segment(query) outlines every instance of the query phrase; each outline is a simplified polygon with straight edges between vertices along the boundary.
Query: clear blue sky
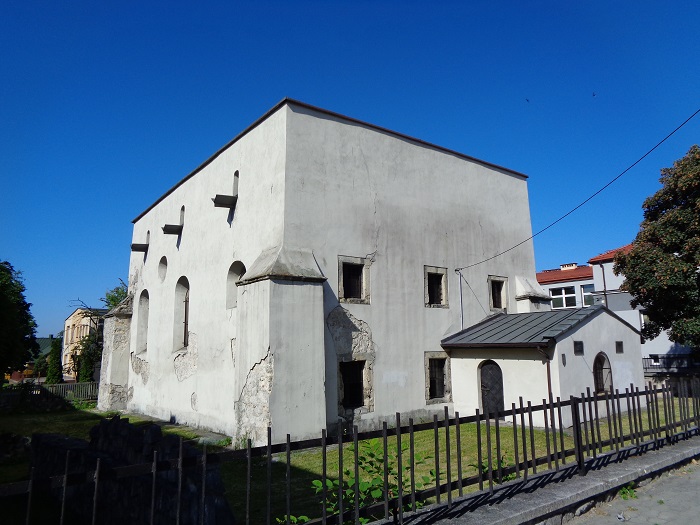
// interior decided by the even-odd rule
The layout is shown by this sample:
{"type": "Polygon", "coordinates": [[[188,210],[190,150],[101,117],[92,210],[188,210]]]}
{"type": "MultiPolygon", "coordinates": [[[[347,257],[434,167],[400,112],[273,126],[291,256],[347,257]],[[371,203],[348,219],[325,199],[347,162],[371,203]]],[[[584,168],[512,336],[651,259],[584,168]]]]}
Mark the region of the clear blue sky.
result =
{"type": "MultiPolygon", "coordinates": [[[[40,336],[59,332],[75,298],[97,307],[105,290],[127,278],[132,219],[175,183],[286,95],[428,141],[528,174],[533,231],[543,227],[622,171],[700,106],[700,1],[468,1],[460,2],[374,1],[185,2],[8,0],[0,8],[0,178],[0,256],[22,271],[40,336]]],[[[535,253],[538,270],[569,262],[584,263],[595,254],[630,242],[638,230],[643,199],[658,189],[659,172],[700,141],[700,115],[596,200],[535,240],[535,253]]]]}

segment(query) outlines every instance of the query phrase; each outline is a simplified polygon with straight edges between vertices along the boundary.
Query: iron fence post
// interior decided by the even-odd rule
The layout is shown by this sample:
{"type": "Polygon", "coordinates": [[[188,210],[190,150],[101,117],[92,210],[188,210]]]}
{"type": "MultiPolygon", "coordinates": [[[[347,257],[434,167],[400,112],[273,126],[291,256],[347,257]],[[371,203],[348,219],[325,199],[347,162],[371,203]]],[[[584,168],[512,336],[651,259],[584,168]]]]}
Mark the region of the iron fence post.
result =
{"type": "Polygon", "coordinates": [[[579,412],[579,399],[572,395],[570,398],[571,402],[572,418],[572,426],[574,441],[575,456],[578,467],[578,471],[579,475],[584,476],[586,475],[584,458],[581,435],[581,426],[579,412]]]}

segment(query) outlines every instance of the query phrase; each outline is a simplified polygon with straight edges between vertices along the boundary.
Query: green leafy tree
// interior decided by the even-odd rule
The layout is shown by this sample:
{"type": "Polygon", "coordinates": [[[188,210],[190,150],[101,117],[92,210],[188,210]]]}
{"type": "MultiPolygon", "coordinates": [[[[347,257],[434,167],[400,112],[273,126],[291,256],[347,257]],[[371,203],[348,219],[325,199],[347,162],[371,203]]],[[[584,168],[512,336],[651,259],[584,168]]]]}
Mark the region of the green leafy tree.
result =
{"type": "Polygon", "coordinates": [[[96,365],[101,362],[102,350],[102,335],[100,331],[96,330],[80,339],[77,348],[78,361],[77,365],[78,377],[78,382],[89,382],[93,381],[93,373],[96,365]]]}
{"type": "Polygon", "coordinates": [[[648,318],[642,331],[644,338],[652,339],[667,329],[672,341],[700,349],[700,148],[695,144],[684,157],[676,161],[672,167],[661,169],[662,188],[643,202],[644,218],[630,251],[626,254],[618,253],[615,259],[614,272],[622,275],[626,278],[621,288],[633,294],[631,305],[643,307],[648,318]]]}
{"type": "Polygon", "coordinates": [[[0,266],[0,371],[4,372],[9,369],[21,369],[38,354],[39,346],[36,340],[36,324],[30,309],[32,304],[27,302],[24,294],[25,290],[21,274],[8,261],[1,261],[0,266]]]}
{"type": "Polygon", "coordinates": [[[120,284],[113,288],[105,292],[105,297],[100,299],[105,305],[110,310],[117,306],[120,302],[126,298],[128,294],[128,287],[124,281],[120,279],[120,284]]]}
{"type": "Polygon", "coordinates": [[[62,342],[62,338],[59,337],[52,340],[48,360],[48,365],[46,379],[46,384],[55,384],[63,382],[63,369],[61,360],[62,342]]]}

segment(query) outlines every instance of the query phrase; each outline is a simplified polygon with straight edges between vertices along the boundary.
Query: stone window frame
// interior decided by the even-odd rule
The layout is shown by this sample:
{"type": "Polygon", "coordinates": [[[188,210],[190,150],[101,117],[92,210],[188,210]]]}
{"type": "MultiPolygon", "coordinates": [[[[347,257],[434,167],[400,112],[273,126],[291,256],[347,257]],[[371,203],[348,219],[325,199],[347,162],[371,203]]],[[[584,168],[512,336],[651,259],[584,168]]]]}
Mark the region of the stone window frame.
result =
{"type": "Polygon", "coordinates": [[[373,371],[374,359],[374,355],[369,353],[362,352],[338,357],[337,372],[338,401],[339,415],[347,417],[373,412],[374,408],[373,371]],[[343,362],[362,361],[365,363],[363,369],[363,405],[354,409],[342,407],[343,390],[342,375],[340,369],[343,362]]]}
{"type": "Polygon", "coordinates": [[[445,351],[426,351],[424,355],[425,399],[427,405],[448,403],[452,402],[451,375],[451,358],[445,351]],[[439,398],[430,398],[430,359],[445,359],[444,376],[444,396],[439,398]]]}
{"type": "Polygon", "coordinates": [[[447,268],[424,265],[424,304],[426,308],[449,308],[448,283],[448,273],[447,268]],[[442,279],[441,284],[441,303],[431,303],[429,295],[429,275],[441,275],[442,279]]]}
{"type": "Polygon", "coordinates": [[[338,298],[340,303],[359,304],[370,304],[370,270],[371,258],[338,255],[338,298]],[[363,267],[361,278],[361,298],[346,298],[345,293],[343,279],[343,268],[345,264],[362,265],[363,267]]]}
{"type": "Polygon", "coordinates": [[[489,275],[487,280],[490,312],[498,312],[507,313],[509,296],[508,291],[508,277],[493,275],[489,275]],[[501,307],[494,306],[494,299],[493,295],[494,285],[495,281],[502,283],[500,301],[501,307]]]}

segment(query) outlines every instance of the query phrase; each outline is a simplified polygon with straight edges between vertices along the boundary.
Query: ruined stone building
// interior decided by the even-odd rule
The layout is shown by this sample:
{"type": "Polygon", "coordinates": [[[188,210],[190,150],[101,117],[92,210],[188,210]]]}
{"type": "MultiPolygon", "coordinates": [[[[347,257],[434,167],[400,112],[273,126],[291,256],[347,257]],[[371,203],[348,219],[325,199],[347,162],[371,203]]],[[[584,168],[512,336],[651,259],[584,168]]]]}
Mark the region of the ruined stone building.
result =
{"type": "Polygon", "coordinates": [[[529,241],[486,263],[469,266],[510,248],[531,236],[526,175],[398,133],[286,98],[195,169],[134,219],[129,276],[130,304],[124,303],[107,317],[99,403],[102,408],[121,408],[225,432],[233,437],[264,441],[268,424],[272,426],[273,439],[318,437],[321,429],[345,422],[367,429],[394,418],[396,411],[418,418],[431,417],[446,405],[452,410],[469,409],[480,404],[478,377],[455,377],[454,360],[441,341],[493,313],[550,311],[549,298],[536,284],[533,245],[529,241]]]}

